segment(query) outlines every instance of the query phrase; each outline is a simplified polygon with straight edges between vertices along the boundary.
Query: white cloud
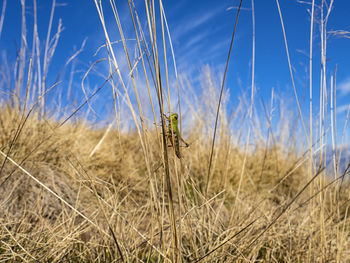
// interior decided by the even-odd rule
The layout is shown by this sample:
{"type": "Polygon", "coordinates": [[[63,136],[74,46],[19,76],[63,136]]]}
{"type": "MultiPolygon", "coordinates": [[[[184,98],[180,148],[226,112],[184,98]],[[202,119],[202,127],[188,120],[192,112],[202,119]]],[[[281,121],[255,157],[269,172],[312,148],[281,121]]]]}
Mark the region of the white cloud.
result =
{"type": "Polygon", "coordinates": [[[346,94],[350,93],[350,77],[349,77],[343,81],[338,85],[337,84],[337,89],[339,90],[342,95],[346,95],[346,94]]]}
{"type": "Polygon", "coordinates": [[[182,20],[176,24],[176,27],[173,32],[174,37],[177,39],[181,37],[200,26],[206,23],[220,13],[223,9],[222,7],[218,7],[210,11],[202,12],[195,13],[194,10],[190,17],[180,19],[182,20]]]}
{"type": "Polygon", "coordinates": [[[337,113],[347,113],[348,110],[350,106],[350,104],[347,104],[337,107],[337,113]]]}
{"type": "Polygon", "coordinates": [[[185,43],[185,47],[183,48],[188,49],[192,46],[198,43],[199,42],[203,41],[209,34],[211,32],[207,31],[205,32],[204,32],[196,34],[185,43]]]}

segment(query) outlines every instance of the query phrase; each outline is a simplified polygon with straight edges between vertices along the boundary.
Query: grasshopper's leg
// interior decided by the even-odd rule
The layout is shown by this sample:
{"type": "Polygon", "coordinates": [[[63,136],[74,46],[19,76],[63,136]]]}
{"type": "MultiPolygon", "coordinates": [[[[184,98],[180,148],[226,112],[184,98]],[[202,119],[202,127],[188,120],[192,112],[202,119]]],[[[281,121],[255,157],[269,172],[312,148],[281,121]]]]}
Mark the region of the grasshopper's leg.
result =
{"type": "Polygon", "coordinates": [[[179,142],[178,136],[175,134],[172,135],[174,136],[168,136],[168,138],[170,141],[171,145],[168,147],[174,147],[176,156],[180,159],[181,157],[179,142]]]}
{"type": "Polygon", "coordinates": [[[176,136],[174,136],[175,144],[175,151],[176,155],[179,159],[181,158],[180,147],[179,142],[179,138],[176,136]]]}
{"type": "Polygon", "coordinates": [[[180,140],[187,146],[185,147],[189,147],[189,145],[180,135],[180,140]]]}

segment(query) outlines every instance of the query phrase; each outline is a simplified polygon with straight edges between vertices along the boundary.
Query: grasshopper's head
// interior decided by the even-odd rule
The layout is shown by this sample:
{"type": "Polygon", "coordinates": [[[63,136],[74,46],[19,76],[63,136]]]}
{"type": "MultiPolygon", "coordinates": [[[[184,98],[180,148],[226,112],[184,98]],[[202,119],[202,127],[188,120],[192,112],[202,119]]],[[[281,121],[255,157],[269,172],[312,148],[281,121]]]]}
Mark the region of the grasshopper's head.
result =
{"type": "Polygon", "coordinates": [[[171,122],[171,125],[174,127],[172,128],[176,128],[178,124],[178,115],[177,113],[173,113],[171,114],[170,114],[169,118],[171,122]]]}

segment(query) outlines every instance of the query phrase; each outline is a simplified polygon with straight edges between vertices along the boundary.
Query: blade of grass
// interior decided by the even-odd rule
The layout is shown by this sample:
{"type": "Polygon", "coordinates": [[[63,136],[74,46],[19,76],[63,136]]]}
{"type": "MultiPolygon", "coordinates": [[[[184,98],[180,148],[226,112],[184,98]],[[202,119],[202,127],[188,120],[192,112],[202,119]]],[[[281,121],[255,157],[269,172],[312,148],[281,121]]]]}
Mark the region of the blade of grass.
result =
{"type": "Polygon", "coordinates": [[[251,0],[252,10],[252,72],[251,93],[251,98],[249,111],[248,126],[248,132],[246,140],[245,151],[244,156],[240,177],[236,194],[235,203],[239,196],[239,195],[241,187],[243,180],[245,169],[247,159],[248,151],[248,147],[250,142],[251,126],[253,110],[254,99],[254,95],[255,67],[255,21],[254,4],[254,0],[251,0]]]}
{"type": "Polygon", "coordinates": [[[241,0],[238,9],[237,13],[234,27],[230,45],[227,59],[222,83],[221,88],[219,100],[217,109],[215,123],[213,137],[212,142],[210,155],[209,164],[206,182],[205,191],[205,196],[207,196],[209,186],[211,171],[212,166],[212,162],[214,150],[216,135],[218,121],[220,109],[222,98],[223,91],[225,83],[228,66],[232,48],[237,25],[238,24],[238,20],[243,0],[241,0]]]}

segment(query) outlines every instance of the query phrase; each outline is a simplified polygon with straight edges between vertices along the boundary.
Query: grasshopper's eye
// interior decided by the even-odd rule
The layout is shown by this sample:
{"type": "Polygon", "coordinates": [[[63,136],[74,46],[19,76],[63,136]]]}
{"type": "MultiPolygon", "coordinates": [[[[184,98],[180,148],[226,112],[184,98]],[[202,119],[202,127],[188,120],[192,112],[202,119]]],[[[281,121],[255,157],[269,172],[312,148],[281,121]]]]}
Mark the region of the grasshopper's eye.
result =
{"type": "Polygon", "coordinates": [[[178,118],[178,116],[175,115],[174,118],[176,121],[178,118]]]}

